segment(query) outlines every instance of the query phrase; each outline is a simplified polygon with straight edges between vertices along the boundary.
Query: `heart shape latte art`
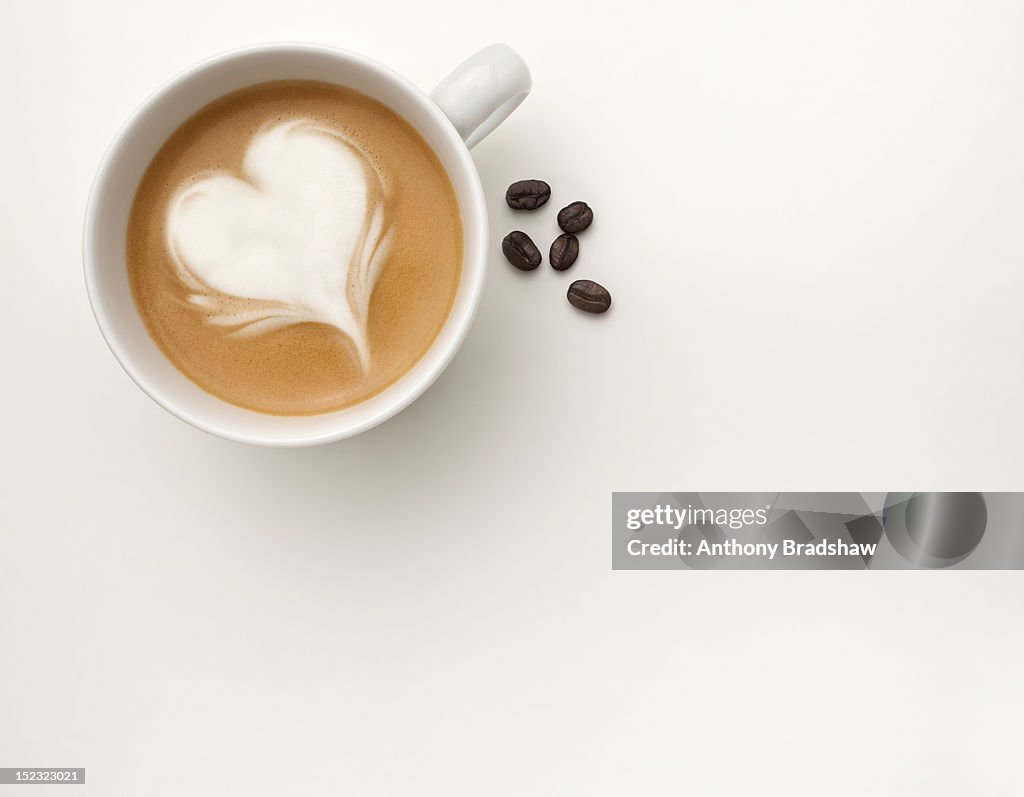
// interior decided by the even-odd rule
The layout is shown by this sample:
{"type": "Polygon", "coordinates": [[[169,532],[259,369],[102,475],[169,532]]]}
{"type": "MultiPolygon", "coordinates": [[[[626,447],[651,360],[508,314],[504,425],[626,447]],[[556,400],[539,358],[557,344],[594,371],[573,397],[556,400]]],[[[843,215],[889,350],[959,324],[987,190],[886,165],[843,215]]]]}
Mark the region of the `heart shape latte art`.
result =
{"type": "Polygon", "coordinates": [[[243,160],[241,177],[219,171],[202,175],[179,188],[169,205],[166,224],[167,244],[179,276],[191,290],[189,301],[206,311],[208,323],[236,327],[232,335],[257,335],[286,325],[310,322],[332,325],[350,338],[364,371],[370,362],[367,322],[372,291],[388,254],[393,233],[386,214],[387,191],[384,178],[365,151],[341,133],[309,120],[295,120],[266,126],[253,136],[243,160]]]}

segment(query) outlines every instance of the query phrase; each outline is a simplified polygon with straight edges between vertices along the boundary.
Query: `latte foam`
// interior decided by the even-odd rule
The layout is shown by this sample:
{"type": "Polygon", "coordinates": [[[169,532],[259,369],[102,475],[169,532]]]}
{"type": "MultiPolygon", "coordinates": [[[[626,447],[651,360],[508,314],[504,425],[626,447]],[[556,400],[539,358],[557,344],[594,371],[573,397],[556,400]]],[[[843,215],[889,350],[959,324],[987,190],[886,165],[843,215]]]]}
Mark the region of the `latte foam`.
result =
{"type": "Polygon", "coordinates": [[[372,396],[403,376],[426,352],[446,321],[461,274],[462,236],[459,210],[451,183],[435,154],[411,126],[386,106],[346,88],[310,81],[282,81],[249,87],[209,104],[182,125],[159,151],[140,183],[128,222],[127,261],[135,301],[149,332],[171,361],[203,389],[241,407],[276,414],[309,414],[341,409],[372,396]]]}
{"type": "Polygon", "coordinates": [[[293,323],[318,322],[334,326],[353,341],[364,369],[371,358],[365,329],[373,287],[390,251],[389,222],[386,211],[384,178],[366,154],[340,132],[305,119],[272,124],[253,137],[245,153],[240,176],[219,172],[183,184],[169,206],[166,220],[167,244],[183,279],[195,291],[191,301],[209,311],[208,323],[237,327],[233,334],[254,335],[293,323]],[[216,299],[216,294],[259,301],[261,306],[240,312],[216,299]]]}

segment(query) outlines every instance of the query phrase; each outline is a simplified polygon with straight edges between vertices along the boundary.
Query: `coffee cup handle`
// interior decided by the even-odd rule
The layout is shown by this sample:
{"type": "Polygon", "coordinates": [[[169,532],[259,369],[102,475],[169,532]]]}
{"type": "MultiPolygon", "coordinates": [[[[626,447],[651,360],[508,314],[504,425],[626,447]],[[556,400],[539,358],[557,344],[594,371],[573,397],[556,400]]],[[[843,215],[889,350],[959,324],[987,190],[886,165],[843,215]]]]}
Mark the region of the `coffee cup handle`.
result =
{"type": "Polygon", "coordinates": [[[472,148],[490,133],[515,110],[531,91],[532,81],[529,69],[520,55],[505,44],[495,44],[481,50],[468,58],[441,81],[430,96],[450,120],[464,140],[467,147],[472,148]]]}

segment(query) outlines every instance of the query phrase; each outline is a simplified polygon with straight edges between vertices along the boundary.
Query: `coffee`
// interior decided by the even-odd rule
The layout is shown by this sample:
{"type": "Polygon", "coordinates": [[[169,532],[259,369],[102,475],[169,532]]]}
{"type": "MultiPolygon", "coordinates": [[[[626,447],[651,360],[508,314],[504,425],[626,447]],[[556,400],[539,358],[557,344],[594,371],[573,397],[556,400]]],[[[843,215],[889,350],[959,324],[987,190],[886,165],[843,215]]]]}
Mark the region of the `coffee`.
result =
{"type": "Polygon", "coordinates": [[[280,81],[248,87],[207,105],[178,128],[156,155],[137,190],[128,225],[127,264],[136,304],[151,336],[171,362],[200,387],[224,400],[249,409],[272,414],[314,414],[345,408],[373,396],[406,374],[429,349],[448,317],[459,285],[463,245],[459,208],[451,182],[434,152],[406,121],[378,101],[332,84],[309,81],[280,81]]]}

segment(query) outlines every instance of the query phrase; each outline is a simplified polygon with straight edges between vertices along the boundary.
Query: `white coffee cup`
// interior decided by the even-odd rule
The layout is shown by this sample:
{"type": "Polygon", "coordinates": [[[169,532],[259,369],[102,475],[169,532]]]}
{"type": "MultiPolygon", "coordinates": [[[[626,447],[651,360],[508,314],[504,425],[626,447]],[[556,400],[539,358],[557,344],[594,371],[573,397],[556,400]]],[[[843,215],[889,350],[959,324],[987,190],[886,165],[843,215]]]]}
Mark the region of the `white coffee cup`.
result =
{"type": "Polygon", "coordinates": [[[89,198],[84,225],[83,255],[87,290],[96,320],[110,349],[132,379],[157,403],[192,426],[231,440],[275,446],[313,445],[339,440],[369,429],[393,416],[422,394],[446,367],[465,338],[479,304],[487,260],[488,223],[482,187],[469,150],[506,118],[525,98],[531,87],[530,72],[521,57],[505,45],[488,46],[459,65],[429,96],[392,70],[357,54],[325,46],[287,43],[252,46],[215,56],[180,73],[151,95],[122,127],[103,158],[89,198]],[[146,331],[131,293],[125,258],[127,221],[135,192],[150,161],[172,132],[202,106],[236,89],[261,82],[287,79],[308,79],[337,83],[371,96],[400,114],[424,137],[446,169],[459,201],[464,237],[462,275],[451,313],[434,343],[421,360],[398,381],[369,400],[336,412],[309,416],[273,416],[240,408],[206,393],[173,366],[146,331]]]}

